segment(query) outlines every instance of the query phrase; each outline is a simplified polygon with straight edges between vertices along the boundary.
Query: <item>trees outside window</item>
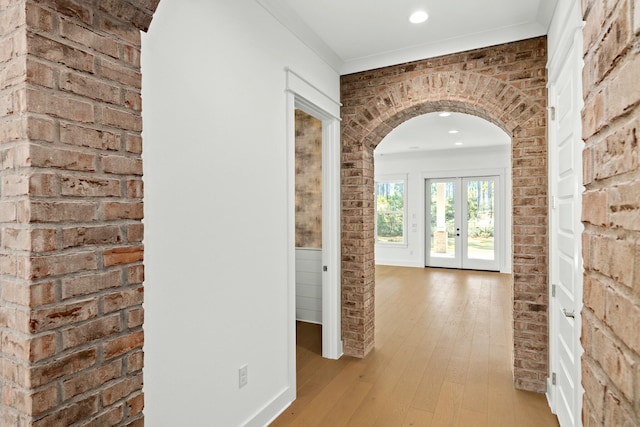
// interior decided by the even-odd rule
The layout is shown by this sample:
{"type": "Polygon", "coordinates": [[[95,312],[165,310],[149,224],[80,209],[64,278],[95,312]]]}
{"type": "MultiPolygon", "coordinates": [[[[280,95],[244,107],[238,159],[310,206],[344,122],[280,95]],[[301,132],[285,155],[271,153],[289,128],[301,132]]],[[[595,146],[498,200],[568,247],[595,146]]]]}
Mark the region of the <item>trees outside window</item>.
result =
{"type": "Polygon", "coordinates": [[[406,234],[405,217],[406,195],[404,181],[387,181],[376,183],[376,241],[383,243],[404,243],[406,234]]]}

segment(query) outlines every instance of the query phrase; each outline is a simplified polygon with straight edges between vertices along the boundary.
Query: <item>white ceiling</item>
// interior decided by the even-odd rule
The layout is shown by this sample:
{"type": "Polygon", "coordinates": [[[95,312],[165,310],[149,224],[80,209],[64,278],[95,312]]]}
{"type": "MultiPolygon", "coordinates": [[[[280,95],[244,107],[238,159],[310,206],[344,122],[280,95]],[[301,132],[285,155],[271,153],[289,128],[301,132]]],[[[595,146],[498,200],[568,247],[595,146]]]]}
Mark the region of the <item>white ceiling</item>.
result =
{"type": "Polygon", "coordinates": [[[510,144],[510,137],[499,127],[485,120],[475,116],[459,113],[452,113],[447,117],[440,117],[438,113],[429,113],[409,120],[401,124],[392,130],[375,149],[375,156],[391,154],[424,151],[455,150],[493,146],[504,146],[510,144]],[[449,133],[455,129],[459,133],[449,133]]]}
{"type": "MultiPolygon", "coordinates": [[[[262,6],[337,72],[343,75],[406,62],[525,39],[546,34],[558,0],[255,0],[262,6]],[[408,19],[410,14],[417,10],[425,10],[430,18],[423,24],[411,24],[408,19]]],[[[376,149],[376,154],[489,146],[509,143],[509,137],[496,126],[474,116],[455,114],[446,118],[432,114],[415,118],[397,127],[376,149]],[[447,133],[451,125],[461,132],[457,136],[447,133]],[[457,141],[464,142],[462,146],[452,145],[457,141]]]]}
{"type": "Polygon", "coordinates": [[[256,0],[287,28],[338,72],[347,74],[420,59],[535,37],[546,34],[557,0],[256,0]],[[425,10],[431,16],[426,23],[416,25],[409,23],[408,16],[417,9],[425,10]]]}

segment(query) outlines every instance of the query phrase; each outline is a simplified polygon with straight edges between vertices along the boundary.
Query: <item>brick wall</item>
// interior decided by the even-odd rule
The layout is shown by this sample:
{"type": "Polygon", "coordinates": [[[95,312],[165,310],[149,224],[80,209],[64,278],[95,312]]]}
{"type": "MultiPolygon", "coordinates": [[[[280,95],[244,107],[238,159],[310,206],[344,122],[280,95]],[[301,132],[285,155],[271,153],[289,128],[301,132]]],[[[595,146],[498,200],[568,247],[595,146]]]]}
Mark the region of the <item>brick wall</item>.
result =
{"type": "Polygon", "coordinates": [[[21,426],[82,425],[142,425],[143,264],[142,223],[140,52],[140,29],[146,30],[159,0],[149,0],[132,3],[120,0],[92,1],[66,0],[0,0],[0,283],[0,310],[1,356],[0,385],[0,424],[21,426]]]}
{"type": "Polygon", "coordinates": [[[322,248],[322,121],[300,110],[295,110],[295,117],[295,207],[296,216],[295,223],[295,242],[297,248],[322,248]]]}
{"type": "Polygon", "coordinates": [[[585,390],[583,402],[583,425],[596,426],[640,426],[640,256],[640,150],[638,143],[640,124],[640,4],[632,0],[611,1],[583,0],[585,63],[583,82],[585,105],[583,112],[583,137],[586,144],[583,157],[585,192],[583,196],[583,255],[585,268],[582,343],[585,351],[582,360],[582,383],[585,390]]]}
{"type": "Polygon", "coordinates": [[[374,247],[373,150],[389,131],[406,120],[432,111],[455,111],[476,115],[496,124],[512,136],[513,209],[514,343],[514,372],[516,387],[543,392],[547,375],[548,341],[547,311],[548,307],[547,268],[548,264],[547,211],[546,68],[546,38],[543,37],[344,76],[341,81],[342,123],[342,201],[343,337],[346,354],[362,357],[374,347],[374,247]]]}

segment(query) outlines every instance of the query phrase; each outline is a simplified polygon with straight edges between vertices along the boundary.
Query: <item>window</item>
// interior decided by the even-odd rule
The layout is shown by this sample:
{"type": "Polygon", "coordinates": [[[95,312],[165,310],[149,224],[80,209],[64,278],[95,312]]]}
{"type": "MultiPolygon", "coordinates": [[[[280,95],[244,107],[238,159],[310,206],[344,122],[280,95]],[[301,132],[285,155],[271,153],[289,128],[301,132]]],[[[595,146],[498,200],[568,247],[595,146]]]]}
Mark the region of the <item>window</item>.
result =
{"type": "Polygon", "coordinates": [[[392,181],[382,181],[376,183],[376,242],[380,243],[401,244],[405,243],[405,207],[406,205],[405,180],[394,180],[392,181]]]}

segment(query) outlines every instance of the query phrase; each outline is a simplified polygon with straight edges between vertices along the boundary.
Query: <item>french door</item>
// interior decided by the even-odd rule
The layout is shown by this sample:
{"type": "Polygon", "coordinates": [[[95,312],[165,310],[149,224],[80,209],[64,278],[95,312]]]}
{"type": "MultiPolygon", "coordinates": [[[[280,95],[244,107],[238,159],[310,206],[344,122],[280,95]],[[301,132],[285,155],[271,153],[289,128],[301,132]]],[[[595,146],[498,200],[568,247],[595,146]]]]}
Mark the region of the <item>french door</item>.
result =
{"type": "Polygon", "coordinates": [[[481,177],[447,178],[426,180],[427,224],[427,235],[426,266],[465,269],[490,270],[499,271],[499,244],[500,240],[499,213],[499,176],[481,177]]]}

